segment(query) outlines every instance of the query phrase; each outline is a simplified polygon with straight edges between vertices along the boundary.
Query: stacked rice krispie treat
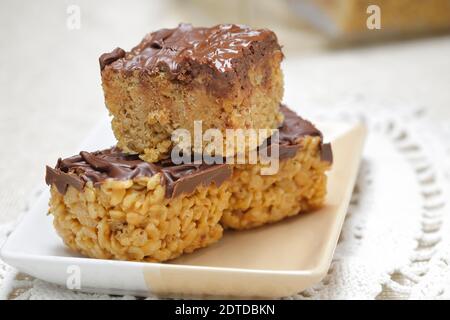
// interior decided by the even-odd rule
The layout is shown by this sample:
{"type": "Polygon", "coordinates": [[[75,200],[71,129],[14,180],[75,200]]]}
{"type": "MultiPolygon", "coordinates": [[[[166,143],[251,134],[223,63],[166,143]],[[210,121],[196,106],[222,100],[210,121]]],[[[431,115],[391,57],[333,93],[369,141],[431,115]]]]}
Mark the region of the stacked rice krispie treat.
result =
{"type": "Polygon", "coordinates": [[[220,25],[209,28],[196,28],[185,23],[173,29],[164,29],[148,34],[139,45],[128,52],[118,48],[100,57],[101,74],[107,107],[113,117],[112,126],[118,145],[101,151],[89,152],[83,151],[75,156],[59,160],[54,168],[47,166],[46,181],[51,187],[50,212],[54,217],[54,227],[68,247],[90,257],[97,258],[155,262],[168,260],[214,243],[222,237],[224,228],[245,229],[277,221],[296,214],[318,208],[323,205],[326,193],[326,172],[333,162],[330,144],[324,144],[321,132],[281,103],[283,92],[283,79],[280,65],[283,55],[275,34],[267,29],[258,30],[236,25],[220,25]],[[171,153],[176,146],[172,136],[178,128],[194,135],[194,121],[201,121],[202,130],[217,129],[224,134],[230,129],[255,129],[277,134],[270,136],[253,151],[271,153],[273,149],[278,151],[279,166],[277,171],[266,176],[262,173],[265,163],[235,164],[226,160],[237,157],[236,150],[225,148],[223,153],[213,154],[224,161],[217,163],[208,163],[200,158],[200,162],[180,163],[171,158],[171,153]]]}
{"type": "Polygon", "coordinates": [[[247,27],[232,25],[220,25],[210,28],[195,28],[187,24],[181,24],[178,28],[161,30],[148,34],[138,46],[127,52],[119,48],[100,57],[101,71],[106,104],[113,118],[112,127],[120,148],[127,152],[138,153],[144,161],[155,162],[169,157],[172,146],[171,133],[178,128],[187,129],[193,134],[195,120],[202,121],[203,131],[212,128],[223,130],[228,129],[248,129],[277,128],[283,119],[278,107],[283,95],[283,79],[280,65],[283,55],[275,34],[268,30],[254,30],[247,27]]]}

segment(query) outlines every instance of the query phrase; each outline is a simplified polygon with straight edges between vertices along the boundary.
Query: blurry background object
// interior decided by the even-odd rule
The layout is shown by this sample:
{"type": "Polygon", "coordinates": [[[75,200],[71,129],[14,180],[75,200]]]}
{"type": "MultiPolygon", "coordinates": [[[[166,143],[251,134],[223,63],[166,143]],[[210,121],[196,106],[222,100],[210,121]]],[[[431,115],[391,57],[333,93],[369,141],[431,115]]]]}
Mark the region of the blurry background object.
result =
{"type": "Polygon", "coordinates": [[[277,33],[287,52],[306,53],[338,44],[343,45],[373,41],[409,38],[420,36],[440,34],[450,31],[450,0],[286,0],[282,1],[264,0],[229,0],[225,1],[203,0],[174,0],[173,12],[188,21],[194,21],[199,25],[211,25],[224,22],[245,24],[257,27],[264,27],[272,29],[277,33]]]}
{"type": "Polygon", "coordinates": [[[450,0],[330,0],[287,0],[296,14],[328,34],[332,36],[350,36],[356,38],[370,36],[379,36],[421,33],[420,34],[450,29],[450,0]],[[380,22],[380,29],[370,29],[370,17],[375,14],[379,14],[380,22]],[[367,32],[370,30],[379,30],[379,33],[367,32]]]}
{"type": "Polygon", "coordinates": [[[273,30],[279,38],[279,42],[283,44],[283,50],[285,54],[294,53],[307,53],[314,52],[322,48],[326,45],[327,39],[313,26],[293,12],[289,3],[285,0],[218,0],[174,0],[173,12],[180,16],[183,21],[191,21],[198,25],[212,25],[226,22],[227,23],[245,24],[257,28],[267,28],[273,30]]]}

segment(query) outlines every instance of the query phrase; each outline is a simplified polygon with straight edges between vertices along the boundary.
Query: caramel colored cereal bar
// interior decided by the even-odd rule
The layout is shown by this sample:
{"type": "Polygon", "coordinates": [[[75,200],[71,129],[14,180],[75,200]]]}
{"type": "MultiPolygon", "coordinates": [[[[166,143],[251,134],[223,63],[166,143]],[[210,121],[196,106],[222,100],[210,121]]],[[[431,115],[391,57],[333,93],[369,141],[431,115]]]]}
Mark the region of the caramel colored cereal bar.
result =
{"type": "Polygon", "coordinates": [[[252,165],[248,164],[235,166],[232,178],[229,187],[231,194],[229,207],[225,210],[220,223],[225,227],[236,229],[244,229],[256,227],[261,225],[278,221],[290,216],[316,209],[322,206],[325,200],[327,179],[326,172],[330,168],[332,161],[331,145],[322,143],[322,134],[309,122],[297,116],[294,112],[283,106],[282,109],[285,119],[283,126],[279,128],[279,136],[280,164],[278,173],[271,175],[261,175],[261,164],[252,165]]]}

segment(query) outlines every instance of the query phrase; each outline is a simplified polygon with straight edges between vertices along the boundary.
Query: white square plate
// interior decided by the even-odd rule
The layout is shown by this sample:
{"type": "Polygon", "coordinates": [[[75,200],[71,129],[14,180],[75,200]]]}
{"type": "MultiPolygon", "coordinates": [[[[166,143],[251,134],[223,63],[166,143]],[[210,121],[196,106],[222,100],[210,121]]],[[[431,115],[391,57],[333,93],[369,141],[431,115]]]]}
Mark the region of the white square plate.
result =
{"type": "MultiPolygon", "coordinates": [[[[244,297],[280,297],[295,294],[320,281],[326,274],[331,262],[348,206],[358,170],[366,131],[362,125],[335,123],[323,123],[318,125],[327,140],[332,142],[334,161],[333,167],[329,174],[327,203],[321,210],[293,217],[278,223],[251,230],[238,232],[226,231],[222,240],[215,244],[167,263],[148,263],[91,259],[80,256],[66,248],[53,230],[52,217],[47,215],[49,192],[44,192],[33,208],[28,212],[2,248],[1,255],[3,260],[21,271],[36,277],[57,284],[66,285],[71,265],[80,269],[81,291],[117,294],[130,294],[144,296],[150,293],[201,296],[206,295],[244,297]]],[[[114,139],[110,131],[109,123],[105,120],[85,142],[83,149],[91,151],[114,145],[114,139]]]]}

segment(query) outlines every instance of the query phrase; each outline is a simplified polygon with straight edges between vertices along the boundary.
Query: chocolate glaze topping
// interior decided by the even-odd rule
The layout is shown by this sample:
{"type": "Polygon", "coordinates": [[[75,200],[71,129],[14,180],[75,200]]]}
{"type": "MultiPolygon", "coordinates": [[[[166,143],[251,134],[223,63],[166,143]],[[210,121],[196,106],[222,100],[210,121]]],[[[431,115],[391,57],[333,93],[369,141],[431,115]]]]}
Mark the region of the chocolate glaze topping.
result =
{"type": "Polygon", "coordinates": [[[86,182],[91,181],[97,186],[107,179],[111,178],[115,180],[127,180],[142,176],[152,176],[161,172],[162,179],[162,183],[166,185],[166,198],[175,197],[182,193],[190,193],[194,191],[196,187],[202,184],[207,185],[213,182],[218,186],[231,176],[231,167],[224,165],[191,164],[175,165],[167,161],[156,163],[148,163],[142,160],[136,155],[132,155],[124,153],[119,149],[114,147],[104,150],[90,153],[83,151],[78,155],[63,160],[59,159],[54,170],[47,166],[46,175],[46,183],[49,185],[54,184],[60,193],[64,194],[67,190],[68,186],[71,185],[79,190],[83,188],[86,182]]]}
{"type": "Polygon", "coordinates": [[[177,28],[169,29],[162,29],[148,34],[141,43],[123,56],[122,49],[117,48],[111,53],[102,55],[100,62],[102,71],[106,66],[112,70],[127,73],[137,71],[152,74],[161,71],[168,71],[172,78],[182,81],[188,81],[201,71],[213,71],[215,76],[225,76],[229,78],[245,72],[249,66],[265,55],[271,53],[275,50],[281,52],[281,48],[274,33],[266,29],[255,30],[246,26],[230,24],[221,24],[210,28],[194,27],[190,24],[180,24],[177,28]]]}
{"type": "Polygon", "coordinates": [[[217,186],[219,186],[231,176],[232,170],[231,166],[224,164],[214,164],[210,165],[206,164],[187,164],[175,165],[169,160],[165,160],[161,162],[162,168],[161,172],[164,179],[163,181],[166,185],[166,196],[171,197],[175,197],[183,193],[191,193],[200,185],[207,186],[213,183],[217,186]]]}
{"type": "Polygon", "coordinates": [[[290,144],[294,145],[298,144],[298,140],[302,137],[307,136],[318,136],[322,138],[322,133],[310,122],[304,119],[299,116],[293,111],[284,105],[280,105],[280,110],[284,116],[284,121],[282,125],[279,129],[279,137],[280,143],[285,145],[290,144]]]}
{"type": "Polygon", "coordinates": [[[119,59],[124,57],[126,53],[124,50],[118,47],[109,53],[105,53],[100,56],[99,61],[101,70],[103,70],[104,69],[106,65],[110,64],[115,61],[119,59]]]}
{"type": "Polygon", "coordinates": [[[280,105],[280,110],[284,116],[284,120],[283,124],[279,129],[279,156],[281,160],[288,158],[294,157],[298,150],[301,146],[299,140],[304,136],[320,136],[322,139],[322,135],[320,131],[314,127],[314,125],[308,121],[301,118],[293,111],[284,105],[280,105]]]}
{"type": "MultiPolygon", "coordinates": [[[[156,163],[149,163],[142,160],[136,155],[127,154],[114,147],[104,150],[90,153],[83,151],[78,155],[63,160],[59,159],[55,168],[46,167],[46,183],[50,185],[54,184],[59,192],[65,194],[69,185],[81,190],[89,180],[97,186],[107,179],[126,180],[141,176],[152,176],[161,172],[162,184],[166,185],[166,198],[175,197],[183,193],[191,193],[200,185],[206,186],[214,183],[219,186],[232,175],[232,166],[225,164],[187,164],[175,165],[169,159],[156,163]]],[[[303,119],[285,106],[280,106],[285,118],[284,123],[279,129],[279,154],[281,160],[293,157],[301,146],[301,138],[305,136],[318,136],[322,138],[322,133],[309,122],[303,119]]],[[[332,162],[331,144],[323,144],[321,151],[322,161],[332,162]]]]}

